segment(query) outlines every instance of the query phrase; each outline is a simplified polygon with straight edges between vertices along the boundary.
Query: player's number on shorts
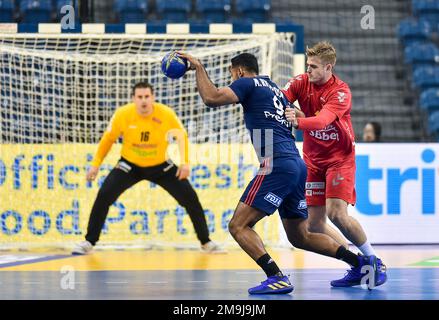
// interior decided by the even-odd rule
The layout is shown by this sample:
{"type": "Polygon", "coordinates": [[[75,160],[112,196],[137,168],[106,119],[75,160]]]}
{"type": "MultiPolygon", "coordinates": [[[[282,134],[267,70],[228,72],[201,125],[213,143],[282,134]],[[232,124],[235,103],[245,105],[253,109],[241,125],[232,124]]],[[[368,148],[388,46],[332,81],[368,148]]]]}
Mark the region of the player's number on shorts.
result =
{"type": "Polygon", "coordinates": [[[276,109],[276,113],[280,116],[283,116],[284,112],[284,107],[283,105],[275,95],[273,98],[273,102],[276,109]]]}

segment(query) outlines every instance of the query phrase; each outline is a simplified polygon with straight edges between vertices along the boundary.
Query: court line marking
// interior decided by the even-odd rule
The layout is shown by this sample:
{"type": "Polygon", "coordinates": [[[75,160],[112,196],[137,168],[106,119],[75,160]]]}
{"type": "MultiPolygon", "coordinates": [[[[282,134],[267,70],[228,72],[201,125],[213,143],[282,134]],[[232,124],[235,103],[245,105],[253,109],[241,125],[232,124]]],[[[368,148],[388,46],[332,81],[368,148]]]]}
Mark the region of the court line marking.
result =
{"type": "Polygon", "coordinates": [[[28,261],[32,261],[36,259],[40,259],[48,256],[46,255],[34,255],[14,254],[6,254],[4,255],[0,255],[0,265],[4,265],[12,263],[23,262],[28,261]]]}
{"type": "Polygon", "coordinates": [[[389,279],[387,280],[391,282],[396,281],[394,282],[401,281],[409,281],[409,279],[389,279]]]}
{"type": "Polygon", "coordinates": [[[194,280],[192,281],[186,281],[189,283],[207,283],[208,281],[207,280],[203,280],[197,281],[199,280],[194,280]]]}
{"type": "Polygon", "coordinates": [[[145,283],[149,284],[166,284],[169,282],[165,281],[149,281],[145,283]]]}
{"type": "Polygon", "coordinates": [[[325,279],[311,279],[306,281],[315,282],[327,282],[331,280],[325,279]]]}
{"type": "Polygon", "coordinates": [[[107,281],[104,283],[109,284],[128,284],[128,281],[107,281]]]}
{"type": "Polygon", "coordinates": [[[31,284],[29,285],[36,284],[43,284],[43,282],[31,281],[24,281],[23,284],[31,284]]]}
{"type": "Polygon", "coordinates": [[[228,280],[229,283],[247,283],[250,281],[246,280],[228,280]]]}
{"type": "Polygon", "coordinates": [[[0,266],[0,270],[3,268],[18,266],[23,265],[36,263],[49,261],[54,260],[63,259],[72,257],[72,255],[54,255],[52,256],[45,256],[38,258],[30,260],[25,260],[2,264],[0,266]]]}

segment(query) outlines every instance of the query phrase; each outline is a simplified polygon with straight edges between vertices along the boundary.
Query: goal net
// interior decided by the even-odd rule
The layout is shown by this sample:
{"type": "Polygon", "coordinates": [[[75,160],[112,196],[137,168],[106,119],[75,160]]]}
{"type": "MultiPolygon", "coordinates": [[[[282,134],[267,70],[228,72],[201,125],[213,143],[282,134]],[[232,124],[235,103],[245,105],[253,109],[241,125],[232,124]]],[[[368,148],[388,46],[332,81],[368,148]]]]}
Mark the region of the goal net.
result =
{"type": "MultiPolygon", "coordinates": [[[[0,35],[0,247],[67,247],[84,237],[91,208],[99,187],[119,158],[120,144],[115,144],[102,165],[97,179],[92,183],[85,181],[85,175],[100,139],[114,111],[131,100],[131,88],[138,81],[148,81],[153,85],[156,100],[173,108],[188,131],[190,141],[191,181],[203,205],[212,239],[227,246],[235,244],[226,229],[241,194],[257,169],[257,160],[249,142],[240,104],[210,109],[204,105],[196,89],[195,75],[192,71],[176,81],[165,77],[160,70],[162,56],[175,49],[187,52],[201,59],[211,79],[218,87],[230,85],[231,79],[228,68],[232,57],[243,52],[253,53],[258,58],[261,74],[268,74],[281,87],[293,74],[293,36],[287,32],[267,35],[243,34],[221,35],[31,35],[0,35]]],[[[199,246],[188,216],[172,197],[156,185],[144,181],[125,192],[111,207],[99,244],[154,246],[199,246]]],[[[275,215],[259,223],[256,228],[268,245],[279,245],[279,218],[275,215]]],[[[178,153],[172,147],[169,154],[178,158],[178,153]]]]}

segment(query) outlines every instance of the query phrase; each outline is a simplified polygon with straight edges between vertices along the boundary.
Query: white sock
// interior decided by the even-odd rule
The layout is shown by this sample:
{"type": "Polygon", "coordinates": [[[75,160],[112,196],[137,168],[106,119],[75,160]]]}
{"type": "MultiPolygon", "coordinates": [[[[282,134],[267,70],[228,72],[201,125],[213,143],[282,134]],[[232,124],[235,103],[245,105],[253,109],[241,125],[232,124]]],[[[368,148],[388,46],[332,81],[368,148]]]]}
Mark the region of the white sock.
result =
{"type": "Polygon", "coordinates": [[[374,250],[368,240],[362,245],[357,248],[363,253],[363,255],[367,256],[376,255],[374,250]]]}

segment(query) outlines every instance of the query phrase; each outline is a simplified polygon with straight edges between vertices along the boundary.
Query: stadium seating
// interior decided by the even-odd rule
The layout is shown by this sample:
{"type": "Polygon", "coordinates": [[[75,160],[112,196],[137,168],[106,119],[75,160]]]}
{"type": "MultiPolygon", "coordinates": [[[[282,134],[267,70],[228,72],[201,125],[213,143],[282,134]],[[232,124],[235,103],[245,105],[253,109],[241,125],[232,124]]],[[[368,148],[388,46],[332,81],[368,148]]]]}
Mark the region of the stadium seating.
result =
{"type": "Polygon", "coordinates": [[[429,116],[428,125],[430,132],[436,134],[439,138],[439,111],[433,111],[429,116]]]}
{"type": "Polygon", "coordinates": [[[420,105],[423,109],[429,111],[427,112],[439,111],[439,87],[437,88],[431,88],[426,90],[421,93],[420,98],[420,105]]]}
{"type": "Polygon", "coordinates": [[[413,81],[416,87],[420,88],[421,89],[426,89],[435,87],[439,87],[439,68],[437,65],[436,67],[430,66],[421,66],[417,68],[416,68],[413,73],[413,81]]]}
{"type": "Polygon", "coordinates": [[[439,2],[436,0],[414,0],[412,3],[412,8],[413,12],[415,15],[419,15],[423,13],[435,12],[439,12],[439,2]]]}
{"type": "Polygon", "coordinates": [[[436,30],[436,28],[439,22],[439,1],[435,0],[414,0],[412,3],[412,8],[414,15],[418,17],[421,20],[429,22],[432,27],[436,30]]]}
{"type": "MultiPolygon", "coordinates": [[[[115,13],[113,22],[126,23],[147,23],[148,14],[152,13],[152,20],[167,23],[176,23],[192,22],[213,23],[240,22],[259,23],[268,22],[271,10],[271,0],[154,0],[113,0],[105,7],[115,13]],[[192,21],[191,16],[196,14],[197,19],[192,21]]],[[[0,23],[9,22],[40,23],[51,22],[53,17],[57,22],[62,17],[61,10],[62,6],[75,4],[75,0],[0,0],[0,23]],[[17,7],[19,12],[14,12],[17,7]]],[[[77,0],[75,8],[76,20],[79,20],[79,8],[77,0]]],[[[430,29],[426,32],[421,30],[417,33],[428,34],[430,29]]],[[[431,28],[431,23],[424,22],[431,28]]]]}
{"type": "Polygon", "coordinates": [[[20,11],[23,18],[23,22],[28,23],[37,23],[50,22],[51,20],[52,8],[52,4],[51,0],[20,0],[20,11]]]}
{"type": "Polygon", "coordinates": [[[55,3],[55,7],[56,11],[60,11],[63,6],[68,5],[74,6],[74,0],[56,0],[55,3]]]}
{"type": "Polygon", "coordinates": [[[0,0],[0,23],[3,22],[13,22],[14,20],[14,4],[13,0],[0,0]]]}
{"type": "Polygon", "coordinates": [[[439,49],[436,40],[439,29],[439,0],[412,0],[412,8],[413,16],[400,22],[397,33],[400,40],[404,47],[404,62],[410,66],[413,72],[412,81],[412,86],[417,89],[419,93],[419,104],[420,108],[426,111],[429,118],[429,122],[428,126],[430,133],[435,134],[439,139],[439,49]]]}
{"type": "Polygon", "coordinates": [[[420,21],[413,18],[410,18],[405,20],[401,21],[398,27],[398,36],[405,45],[408,45],[415,42],[423,42],[429,39],[430,35],[432,31],[432,25],[426,21],[422,20],[420,21]]]}
{"type": "Polygon", "coordinates": [[[217,23],[226,22],[230,16],[231,8],[231,0],[196,0],[196,10],[198,14],[202,17],[203,21],[210,23],[217,23]]]}
{"type": "Polygon", "coordinates": [[[188,22],[189,16],[190,11],[191,13],[191,0],[168,0],[164,1],[158,0],[156,3],[157,12],[160,16],[160,20],[164,22],[188,22]]]}
{"type": "Polygon", "coordinates": [[[114,8],[117,13],[119,17],[119,22],[124,23],[142,23],[146,22],[146,15],[148,11],[148,7],[147,0],[115,0],[114,8]]]}
{"type": "Polygon", "coordinates": [[[405,48],[405,63],[412,64],[414,68],[415,68],[421,65],[428,65],[439,64],[439,48],[432,43],[427,43],[419,44],[415,43],[410,45],[405,48]]]}
{"type": "Polygon", "coordinates": [[[271,0],[236,0],[235,5],[235,9],[242,21],[242,18],[246,18],[252,22],[266,22],[268,19],[268,14],[270,10],[271,6],[271,0]]]}

